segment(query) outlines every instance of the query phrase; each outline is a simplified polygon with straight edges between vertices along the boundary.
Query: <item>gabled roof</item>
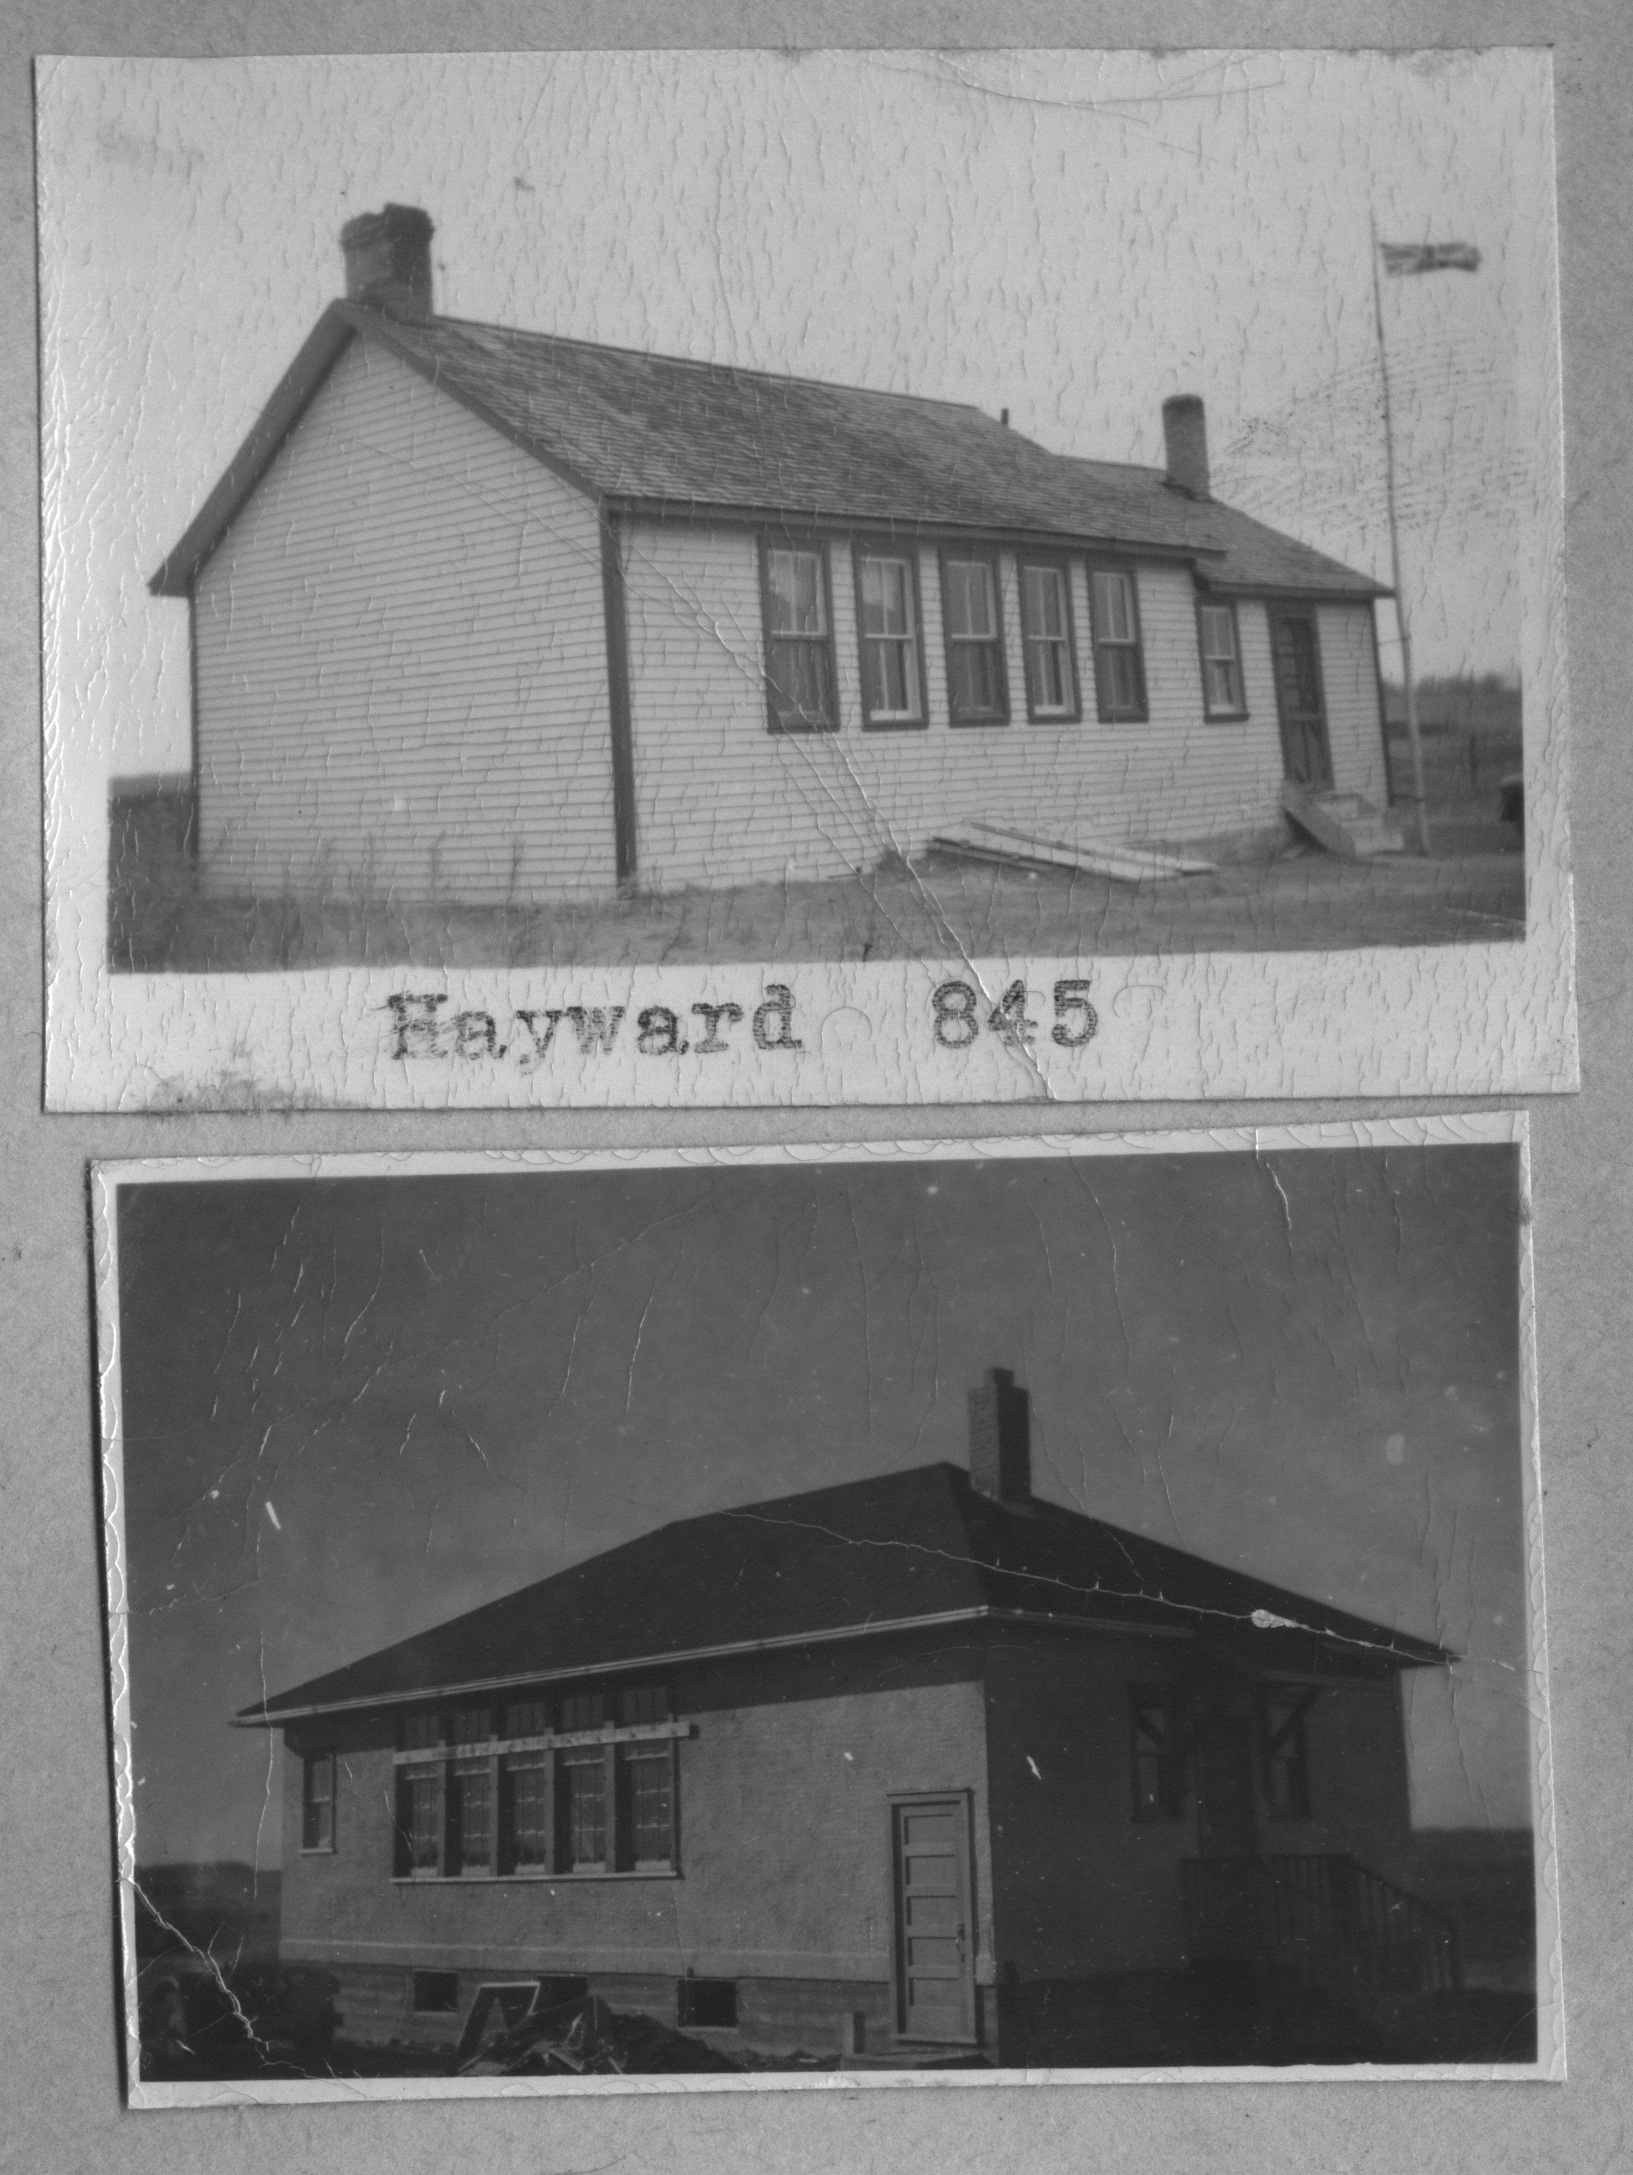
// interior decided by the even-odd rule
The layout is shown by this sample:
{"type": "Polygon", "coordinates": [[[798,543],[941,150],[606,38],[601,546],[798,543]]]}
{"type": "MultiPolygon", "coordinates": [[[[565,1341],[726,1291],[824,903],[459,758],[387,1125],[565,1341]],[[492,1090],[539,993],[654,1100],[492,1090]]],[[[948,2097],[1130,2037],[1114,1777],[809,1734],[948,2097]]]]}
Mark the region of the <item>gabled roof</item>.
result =
{"type": "Polygon", "coordinates": [[[1386,595],[1377,583],[1221,505],[1195,500],[1170,486],[1161,470],[1056,456],[971,406],[618,349],[443,317],[412,320],[348,301],[331,303],[221,480],[149,585],[157,594],[182,596],[344,348],[356,337],[383,347],[607,508],[774,517],[802,522],[881,523],[901,529],[1020,536],[1177,555],[1196,562],[1204,579],[1354,599],[1386,595]]]}
{"type": "Polygon", "coordinates": [[[956,1621],[1019,1621],[1069,1631],[1094,1627],[1250,1644],[1263,1661],[1318,1648],[1338,1663],[1367,1668],[1438,1665],[1455,1658],[1435,1645],[1040,1499],[1019,1510],[990,1501],[955,1465],[937,1464],[674,1523],[241,1712],[241,1722],[275,1724],[304,1714],[734,1652],[796,1647],[956,1621]]]}

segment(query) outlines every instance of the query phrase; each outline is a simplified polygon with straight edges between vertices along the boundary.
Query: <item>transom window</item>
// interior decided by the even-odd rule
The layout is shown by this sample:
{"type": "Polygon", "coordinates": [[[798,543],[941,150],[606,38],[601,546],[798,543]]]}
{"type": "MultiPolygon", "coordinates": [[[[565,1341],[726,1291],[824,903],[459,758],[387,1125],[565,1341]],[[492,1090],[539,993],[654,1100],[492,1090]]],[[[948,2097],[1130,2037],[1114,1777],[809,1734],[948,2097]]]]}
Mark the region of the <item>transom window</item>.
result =
{"type": "Polygon", "coordinates": [[[1148,714],[1135,577],[1131,570],[1101,569],[1091,572],[1092,613],[1099,715],[1103,721],[1143,721],[1148,714]]]}
{"type": "Polygon", "coordinates": [[[857,562],[858,603],[864,719],[868,725],[917,725],[925,723],[919,644],[916,567],[912,558],[859,552],[857,562]]]}
{"type": "Polygon", "coordinates": [[[1184,1791],[1184,1763],[1176,1699],[1170,1687],[1137,1685],[1130,1688],[1133,1791],[1133,1818],[1142,1822],[1177,1820],[1182,1816],[1184,1791]]]}
{"type": "Polygon", "coordinates": [[[335,1755],[331,1752],[306,1755],[303,1764],[302,1795],[302,1851],[333,1851],[334,1845],[335,1755]]]}
{"type": "Polygon", "coordinates": [[[1072,720],[1080,716],[1073,653],[1070,599],[1066,570],[1056,564],[1021,564],[1021,602],[1028,708],[1031,718],[1072,720]]]}
{"type": "Polygon", "coordinates": [[[1246,715],[1236,609],[1232,602],[1198,604],[1198,622],[1206,717],[1213,718],[1238,718],[1246,715]]]}
{"type": "Polygon", "coordinates": [[[767,686],[771,728],[778,731],[830,731],[837,728],[826,549],[822,545],[788,546],[765,544],[762,553],[767,686]]]}
{"type": "Polygon", "coordinates": [[[946,639],[950,721],[954,724],[1007,723],[1008,707],[996,562],[990,556],[947,553],[942,560],[943,613],[946,639]]]}
{"type": "Polygon", "coordinates": [[[647,1872],[673,1869],[676,1845],[676,1743],[690,1728],[674,1721],[669,1686],[647,1686],[539,1697],[404,1716],[396,1756],[395,1874],[400,1879],[647,1872]]]}

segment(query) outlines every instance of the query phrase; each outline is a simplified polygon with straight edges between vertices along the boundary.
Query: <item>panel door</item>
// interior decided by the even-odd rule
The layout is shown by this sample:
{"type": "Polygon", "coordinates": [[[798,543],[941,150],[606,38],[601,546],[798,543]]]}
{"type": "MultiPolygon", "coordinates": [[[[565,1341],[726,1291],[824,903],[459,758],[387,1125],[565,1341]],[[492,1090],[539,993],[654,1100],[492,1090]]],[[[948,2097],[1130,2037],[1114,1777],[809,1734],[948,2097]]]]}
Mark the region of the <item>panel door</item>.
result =
{"type": "Polygon", "coordinates": [[[891,1807],[895,1901],[896,2027],[900,2036],[916,2040],[968,2044],[975,2042],[974,1935],[970,1872],[968,1801],[959,1795],[900,1801],[891,1807]]]}
{"type": "Polygon", "coordinates": [[[1316,627],[1312,614],[1282,612],[1271,615],[1272,653],[1285,772],[1291,782],[1314,787],[1328,787],[1333,783],[1316,627]]]}

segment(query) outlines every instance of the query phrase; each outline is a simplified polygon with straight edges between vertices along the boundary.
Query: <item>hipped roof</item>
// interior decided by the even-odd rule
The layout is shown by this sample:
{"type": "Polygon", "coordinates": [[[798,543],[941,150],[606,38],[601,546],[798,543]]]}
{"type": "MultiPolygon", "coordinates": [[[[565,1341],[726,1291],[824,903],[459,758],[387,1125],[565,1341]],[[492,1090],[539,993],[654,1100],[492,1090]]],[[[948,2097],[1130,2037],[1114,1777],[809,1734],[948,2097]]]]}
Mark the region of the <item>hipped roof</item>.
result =
{"type": "Polygon", "coordinates": [[[182,597],[344,348],[356,337],[386,349],[610,511],[770,518],[826,524],[875,523],[907,531],[1024,537],[1184,557],[1208,587],[1366,600],[1390,593],[1372,580],[1215,501],[1198,501],[1169,485],[1162,470],[1055,455],[971,406],[625,350],[449,318],[407,319],[339,300],[328,307],[210,497],[150,582],[155,593],[182,597]]]}
{"type": "Polygon", "coordinates": [[[1456,1657],[1436,1645],[1038,1498],[1019,1510],[979,1494],[961,1468],[940,1463],[737,1509],[708,1513],[669,1525],[242,1711],[240,1722],[273,1724],[311,1714],[738,1652],[793,1648],[961,1621],[1015,1621],[1069,1632],[1091,1628],[1172,1635],[1243,1647],[1264,1665],[1308,1666],[1312,1654],[1355,1671],[1443,1664],[1456,1657]]]}

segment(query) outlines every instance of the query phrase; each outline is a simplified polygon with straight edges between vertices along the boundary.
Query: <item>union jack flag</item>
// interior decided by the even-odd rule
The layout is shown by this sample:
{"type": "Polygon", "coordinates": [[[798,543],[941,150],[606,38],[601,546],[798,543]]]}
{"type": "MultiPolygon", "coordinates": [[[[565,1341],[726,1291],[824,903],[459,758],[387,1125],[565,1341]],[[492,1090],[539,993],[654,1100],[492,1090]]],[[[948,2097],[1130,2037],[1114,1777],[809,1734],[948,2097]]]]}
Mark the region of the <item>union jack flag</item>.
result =
{"type": "Polygon", "coordinates": [[[1481,262],[1479,249],[1465,242],[1398,245],[1381,243],[1386,274],[1391,276],[1414,275],[1443,270],[1477,271],[1481,262]]]}

